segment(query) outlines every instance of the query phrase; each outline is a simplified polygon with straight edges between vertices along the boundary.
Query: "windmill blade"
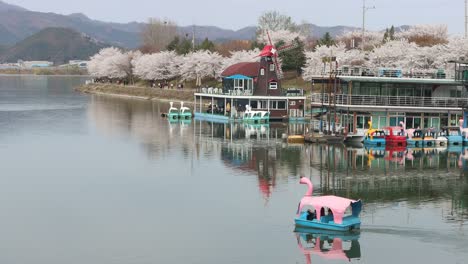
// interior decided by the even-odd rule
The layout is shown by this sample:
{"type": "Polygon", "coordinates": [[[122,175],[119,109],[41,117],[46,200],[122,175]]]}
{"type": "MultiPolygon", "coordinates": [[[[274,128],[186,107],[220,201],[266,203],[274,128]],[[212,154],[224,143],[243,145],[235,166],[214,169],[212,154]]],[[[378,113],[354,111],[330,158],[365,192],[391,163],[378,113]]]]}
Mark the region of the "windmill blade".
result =
{"type": "Polygon", "coordinates": [[[269,42],[270,45],[273,46],[275,46],[273,44],[268,30],[267,29],[267,34],[269,42]]]}
{"type": "Polygon", "coordinates": [[[282,72],[278,61],[278,57],[275,53],[274,59],[274,63],[276,68],[276,71],[278,79],[282,79],[283,75],[282,77],[282,72]]]}
{"type": "Polygon", "coordinates": [[[282,52],[297,48],[298,47],[298,43],[296,41],[291,44],[282,46],[278,48],[277,47],[277,52],[282,52]]]}

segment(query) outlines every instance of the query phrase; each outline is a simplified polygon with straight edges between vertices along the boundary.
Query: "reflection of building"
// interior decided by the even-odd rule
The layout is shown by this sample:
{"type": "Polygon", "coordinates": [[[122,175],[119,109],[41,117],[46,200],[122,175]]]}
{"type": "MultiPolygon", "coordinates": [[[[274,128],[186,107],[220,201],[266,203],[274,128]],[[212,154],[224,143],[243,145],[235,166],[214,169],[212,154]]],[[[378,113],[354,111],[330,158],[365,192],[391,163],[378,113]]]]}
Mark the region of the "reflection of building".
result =
{"type": "MultiPolygon", "coordinates": [[[[279,177],[287,177],[291,175],[296,175],[301,174],[303,148],[284,144],[282,140],[282,134],[290,129],[291,124],[276,123],[255,125],[239,123],[229,123],[223,124],[211,122],[194,121],[194,122],[194,129],[198,135],[198,143],[206,145],[210,145],[214,148],[219,148],[222,161],[228,166],[235,170],[245,173],[250,173],[257,176],[259,189],[265,199],[269,198],[274,188],[279,177]]],[[[299,129],[298,125],[294,125],[294,129],[299,129]]]]}

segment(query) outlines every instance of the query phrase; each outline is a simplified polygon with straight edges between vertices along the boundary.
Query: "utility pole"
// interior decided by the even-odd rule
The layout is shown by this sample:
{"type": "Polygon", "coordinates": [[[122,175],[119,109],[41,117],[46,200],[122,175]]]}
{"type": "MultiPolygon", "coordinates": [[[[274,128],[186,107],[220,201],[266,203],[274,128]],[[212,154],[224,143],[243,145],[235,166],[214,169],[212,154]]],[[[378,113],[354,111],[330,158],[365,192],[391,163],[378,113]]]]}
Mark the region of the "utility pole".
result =
{"type": "Polygon", "coordinates": [[[468,38],[468,0],[465,0],[465,38],[468,38]]]}
{"type": "Polygon", "coordinates": [[[192,48],[195,53],[195,23],[192,28],[192,48]]]}
{"type": "MultiPolygon", "coordinates": [[[[362,49],[364,52],[365,40],[365,21],[366,11],[371,9],[375,9],[375,6],[369,7],[366,6],[366,0],[363,0],[363,7],[362,16],[363,14],[362,23],[362,42],[361,40],[362,49]]],[[[467,1],[468,1],[468,0],[464,0],[467,1]]]]}

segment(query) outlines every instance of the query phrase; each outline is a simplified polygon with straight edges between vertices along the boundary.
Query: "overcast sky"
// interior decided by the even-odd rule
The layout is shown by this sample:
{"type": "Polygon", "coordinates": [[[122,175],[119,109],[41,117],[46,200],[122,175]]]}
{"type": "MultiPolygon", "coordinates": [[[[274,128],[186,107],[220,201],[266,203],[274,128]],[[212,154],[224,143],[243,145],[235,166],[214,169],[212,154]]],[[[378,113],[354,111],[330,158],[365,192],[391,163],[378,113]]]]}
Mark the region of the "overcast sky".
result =
{"type": "MultiPolygon", "coordinates": [[[[34,11],[49,12],[64,14],[76,13],[81,12],[93,19],[114,22],[144,21],[150,17],[170,18],[180,25],[212,25],[230,29],[239,29],[246,26],[255,25],[258,17],[264,12],[270,10],[277,10],[292,17],[297,22],[305,21],[322,26],[347,25],[360,27],[362,23],[362,0],[269,0],[265,1],[251,0],[123,0],[116,1],[104,0],[80,0],[76,1],[56,0],[5,0],[5,2],[18,5],[34,11]]],[[[366,18],[366,27],[375,30],[385,28],[391,25],[438,24],[448,24],[450,33],[459,34],[464,33],[464,0],[366,0],[367,6],[375,6],[375,9],[368,10],[366,18]]]]}

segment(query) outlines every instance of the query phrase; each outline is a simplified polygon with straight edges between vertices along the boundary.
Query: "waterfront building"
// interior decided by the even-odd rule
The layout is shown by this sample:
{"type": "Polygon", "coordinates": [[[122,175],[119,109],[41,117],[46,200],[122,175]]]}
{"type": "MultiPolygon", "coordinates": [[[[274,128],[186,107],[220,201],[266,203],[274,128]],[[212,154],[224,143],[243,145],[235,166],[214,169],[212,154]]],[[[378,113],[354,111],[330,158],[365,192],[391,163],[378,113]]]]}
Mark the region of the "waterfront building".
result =
{"type": "Polygon", "coordinates": [[[18,64],[19,67],[24,69],[41,68],[46,68],[51,67],[55,64],[53,62],[47,61],[27,61],[19,60],[17,64],[18,64]]]}
{"type": "MultiPolygon", "coordinates": [[[[374,128],[382,128],[390,126],[397,126],[404,124],[406,129],[427,128],[459,125],[459,120],[463,119],[463,113],[468,104],[468,92],[467,88],[468,80],[468,63],[455,62],[455,72],[450,77],[441,71],[430,74],[422,75],[414,73],[404,74],[396,69],[380,69],[374,72],[354,69],[340,72],[330,81],[336,83],[334,91],[324,89],[320,92],[312,93],[311,98],[312,111],[326,113],[320,119],[336,123],[337,127],[351,133],[363,133],[368,128],[369,120],[374,128]],[[336,119],[330,118],[331,112],[336,112],[336,119]]],[[[330,82],[329,78],[321,76],[315,76],[314,83],[323,83],[330,82]]]]}
{"type": "Polygon", "coordinates": [[[304,119],[304,111],[306,99],[302,89],[282,89],[281,84],[280,75],[277,71],[279,66],[275,64],[274,58],[276,52],[272,46],[266,46],[260,55],[260,62],[245,62],[232,65],[223,71],[221,75],[222,79],[222,88],[201,88],[199,92],[195,94],[195,108],[194,106],[195,117],[213,119],[223,121],[230,121],[242,118],[243,114],[250,106],[253,111],[266,111],[270,112],[270,119],[275,120],[300,120],[304,119]],[[207,104],[214,107],[207,108],[207,104]]]}

